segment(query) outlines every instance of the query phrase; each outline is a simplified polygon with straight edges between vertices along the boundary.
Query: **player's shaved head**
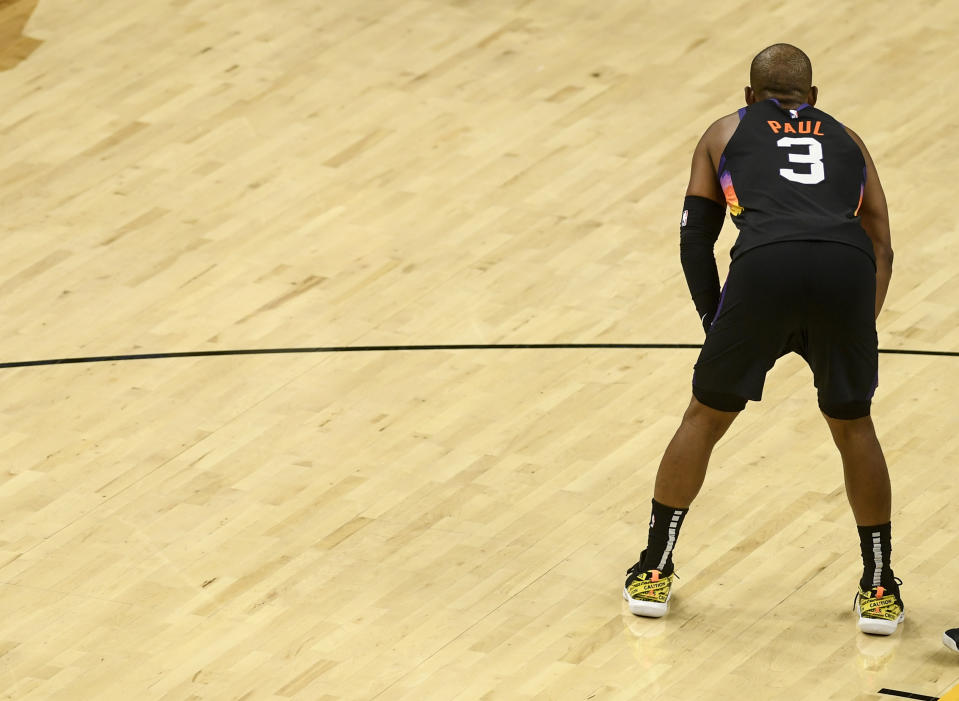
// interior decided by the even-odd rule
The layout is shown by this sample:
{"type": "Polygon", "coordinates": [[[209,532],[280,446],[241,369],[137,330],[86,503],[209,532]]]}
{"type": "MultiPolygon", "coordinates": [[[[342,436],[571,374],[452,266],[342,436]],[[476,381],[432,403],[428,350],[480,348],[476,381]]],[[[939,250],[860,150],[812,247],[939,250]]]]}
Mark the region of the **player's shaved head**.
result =
{"type": "Polygon", "coordinates": [[[790,44],[780,43],[765,48],[754,57],[750,69],[750,82],[757,99],[767,99],[771,97],[797,103],[803,102],[809,94],[812,86],[812,68],[810,60],[806,54],[798,48],[790,44]]]}

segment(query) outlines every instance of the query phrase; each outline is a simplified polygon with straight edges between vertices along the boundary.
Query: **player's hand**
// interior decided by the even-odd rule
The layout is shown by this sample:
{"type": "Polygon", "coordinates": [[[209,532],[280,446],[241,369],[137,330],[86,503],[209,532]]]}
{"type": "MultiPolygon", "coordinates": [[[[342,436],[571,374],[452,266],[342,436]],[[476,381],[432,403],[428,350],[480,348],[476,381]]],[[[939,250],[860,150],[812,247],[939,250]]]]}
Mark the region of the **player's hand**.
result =
{"type": "Polygon", "coordinates": [[[707,334],[712,324],[714,315],[708,312],[702,315],[701,321],[703,325],[704,330],[707,334]]]}

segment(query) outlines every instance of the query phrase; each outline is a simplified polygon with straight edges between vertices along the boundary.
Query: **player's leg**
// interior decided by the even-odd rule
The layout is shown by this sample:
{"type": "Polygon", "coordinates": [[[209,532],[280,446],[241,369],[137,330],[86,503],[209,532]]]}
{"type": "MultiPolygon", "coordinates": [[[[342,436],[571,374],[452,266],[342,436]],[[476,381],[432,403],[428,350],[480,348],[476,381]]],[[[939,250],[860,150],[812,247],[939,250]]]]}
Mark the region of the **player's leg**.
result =
{"type": "Polygon", "coordinates": [[[825,416],[842,459],[846,493],[856,521],[860,542],[863,570],[856,599],[856,608],[859,615],[859,628],[864,632],[881,635],[890,635],[904,619],[904,609],[899,592],[899,583],[894,574],[891,563],[891,488],[887,466],[871,419],[868,415],[857,419],[842,420],[825,416]]]}
{"type": "Polygon", "coordinates": [[[711,451],[749,400],[758,401],[761,397],[766,374],[778,358],[786,352],[795,317],[796,286],[800,277],[794,269],[789,252],[780,245],[763,247],[749,252],[732,263],[715,318],[695,366],[693,381],[693,396],[679,428],[670,443],[659,466],[654,489],[654,501],[671,506],[674,510],[687,509],[701,489],[711,451]]]}
{"type": "Polygon", "coordinates": [[[702,486],[712,449],[750,399],[760,399],[766,373],[781,354],[788,332],[790,305],[797,297],[791,287],[789,261],[780,259],[775,246],[767,246],[748,253],[732,263],[717,313],[696,364],[693,382],[693,397],[679,427],[663,455],[656,478],[646,547],[635,564],[627,570],[624,595],[632,612],[638,615],[657,617],[666,614],[673,576],[673,553],[685,515],[702,486]]]}
{"type": "MultiPolygon", "coordinates": [[[[738,410],[725,411],[714,409],[699,401],[694,395],[675,434],[667,447],[657,472],[649,526],[647,546],[636,563],[628,570],[624,590],[624,596],[633,614],[650,617],[661,617],[667,613],[674,569],[672,555],[685,514],[702,486],[712,450],[738,414],[738,410]]],[[[733,397],[728,399],[735,405],[746,402],[733,397]]]]}
{"type": "Polygon", "coordinates": [[[858,526],[865,526],[890,522],[891,515],[891,487],[887,466],[871,417],[867,416],[851,420],[842,420],[825,416],[834,440],[842,459],[846,493],[858,526]]]}
{"type": "Polygon", "coordinates": [[[859,617],[859,629],[867,633],[879,635],[890,635],[904,619],[904,609],[899,590],[900,581],[895,577],[891,563],[891,486],[886,462],[870,415],[849,419],[838,419],[824,412],[841,413],[827,404],[822,410],[842,459],[846,493],[857,524],[863,565],[863,572],[856,597],[855,607],[859,617]]]}
{"type": "Polygon", "coordinates": [[[714,409],[701,402],[693,396],[680,425],[669,444],[660,463],[655,482],[654,499],[661,504],[670,505],[673,510],[686,510],[698,494],[704,481],[710,455],[715,445],[726,432],[738,414],[738,409],[723,411],[714,409]]]}
{"type": "Polygon", "coordinates": [[[804,354],[814,372],[820,405],[842,459],[846,491],[857,525],[863,563],[863,571],[856,600],[860,631],[880,635],[890,635],[904,619],[904,609],[891,563],[891,489],[887,466],[870,415],[872,395],[878,384],[878,350],[874,313],[875,297],[875,269],[871,261],[856,249],[840,244],[813,244],[807,257],[800,261],[810,270],[812,283],[806,293],[810,311],[804,354]]]}

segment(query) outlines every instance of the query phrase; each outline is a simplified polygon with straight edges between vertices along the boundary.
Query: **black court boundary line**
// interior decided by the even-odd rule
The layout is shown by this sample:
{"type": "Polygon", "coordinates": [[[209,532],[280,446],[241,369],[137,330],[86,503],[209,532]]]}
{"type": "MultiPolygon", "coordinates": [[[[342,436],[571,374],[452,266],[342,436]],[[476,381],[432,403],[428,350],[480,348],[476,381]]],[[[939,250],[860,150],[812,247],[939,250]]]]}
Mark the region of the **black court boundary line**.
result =
{"type": "MultiPolygon", "coordinates": [[[[380,352],[397,352],[453,350],[582,349],[700,349],[702,344],[664,343],[541,343],[537,344],[447,344],[413,345],[351,346],[305,347],[168,352],[77,357],[20,361],[0,362],[0,369],[76,364],[196,357],[209,357],[255,355],[380,352]]],[[[880,354],[889,354],[952,357],[959,357],[959,351],[947,351],[896,349],[878,349],[880,354]]]]}
{"type": "Polygon", "coordinates": [[[928,696],[926,695],[883,688],[878,691],[878,693],[902,698],[918,700],[919,701],[938,701],[940,697],[928,696]]]}

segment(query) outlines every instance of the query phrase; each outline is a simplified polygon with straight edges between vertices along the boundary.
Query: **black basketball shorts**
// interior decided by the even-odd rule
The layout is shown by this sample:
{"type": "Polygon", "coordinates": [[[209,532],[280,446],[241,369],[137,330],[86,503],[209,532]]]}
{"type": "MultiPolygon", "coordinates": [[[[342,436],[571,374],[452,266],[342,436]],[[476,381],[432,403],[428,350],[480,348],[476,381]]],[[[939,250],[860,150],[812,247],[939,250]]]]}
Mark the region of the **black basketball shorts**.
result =
{"type": "Polygon", "coordinates": [[[760,401],[766,375],[778,358],[794,351],[806,360],[812,370],[821,410],[828,416],[839,419],[854,419],[869,415],[872,397],[878,384],[878,347],[874,313],[876,282],[875,263],[859,249],[841,243],[800,241],[775,243],[750,250],[732,262],[717,312],[696,364],[693,380],[693,394],[701,402],[720,411],[741,411],[748,400],[760,401]]]}

